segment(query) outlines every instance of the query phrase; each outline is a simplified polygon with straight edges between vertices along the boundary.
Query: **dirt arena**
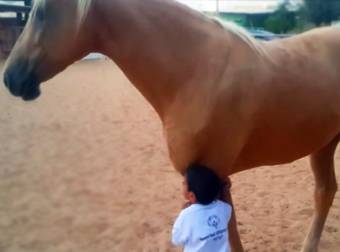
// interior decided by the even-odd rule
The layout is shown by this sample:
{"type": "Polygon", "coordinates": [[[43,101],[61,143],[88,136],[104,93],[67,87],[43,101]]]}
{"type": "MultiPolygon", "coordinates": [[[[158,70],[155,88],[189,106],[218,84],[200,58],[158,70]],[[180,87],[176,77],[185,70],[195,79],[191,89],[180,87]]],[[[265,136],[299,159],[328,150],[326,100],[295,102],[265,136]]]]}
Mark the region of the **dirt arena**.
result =
{"type": "MultiPolygon", "coordinates": [[[[140,251],[147,252],[166,251],[171,252],[182,251],[173,247],[170,242],[172,224],[182,205],[181,178],[173,169],[169,161],[159,119],[153,110],[110,60],[79,62],[42,86],[43,95],[37,101],[26,103],[11,96],[1,84],[0,91],[0,252],[121,252],[140,251]]],[[[232,176],[233,189],[241,236],[247,252],[294,252],[300,249],[313,212],[313,177],[306,158],[288,165],[259,168],[232,176]]],[[[340,191],[330,212],[321,243],[320,252],[340,252],[340,191]]],[[[340,151],[336,158],[338,180],[340,181],[340,151]]]]}

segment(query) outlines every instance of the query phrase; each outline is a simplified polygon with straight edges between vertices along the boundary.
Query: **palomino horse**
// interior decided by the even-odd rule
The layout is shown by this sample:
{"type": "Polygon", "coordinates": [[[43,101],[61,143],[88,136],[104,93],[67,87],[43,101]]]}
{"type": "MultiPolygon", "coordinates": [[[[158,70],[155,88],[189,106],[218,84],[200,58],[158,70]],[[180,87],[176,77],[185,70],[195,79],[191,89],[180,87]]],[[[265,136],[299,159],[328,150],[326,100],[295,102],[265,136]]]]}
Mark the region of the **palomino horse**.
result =
{"type": "MultiPolygon", "coordinates": [[[[213,168],[226,181],[231,174],[258,166],[287,163],[307,155],[311,155],[311,165],[316,179],[315,202],[315,212],[310,230],[301,251],[308,252],[317,251],[323,227],[337,188],[334,170],[333,156],[339,139],[340,123],[340,28],[319,29],[288,39],[265,43],[254,41],[244,31],[232,26],[224,27],[218,23],[172,0],[36,0],[29,20],[7,62],[4,77],[4,82],[13,95],[29,100],[37,98],[40,94],[39,85],[91,51],[102,52],[114,60],[130,80],[156,110],[163,124],[171,158],[176,169],[183,174],[188,163],[197,162],[213,168]]],[[[233,251],[243,251],[236,226],[235,214],[230,223],[230,238],[233,251]]]]}

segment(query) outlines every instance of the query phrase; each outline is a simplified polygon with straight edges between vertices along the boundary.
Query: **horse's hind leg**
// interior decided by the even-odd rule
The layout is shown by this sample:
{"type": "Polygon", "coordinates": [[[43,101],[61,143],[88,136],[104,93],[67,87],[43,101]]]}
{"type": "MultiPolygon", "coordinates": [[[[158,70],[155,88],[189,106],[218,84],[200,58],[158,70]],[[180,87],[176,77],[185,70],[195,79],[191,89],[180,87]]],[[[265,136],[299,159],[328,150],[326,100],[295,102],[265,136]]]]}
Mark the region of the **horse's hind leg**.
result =
{"type": "Polygon", "coordinates": [[[319,151],[311,155],[310,160],[315,179],[315,192],[314,196],[315,200],[315,211],[313,217],[312,223],[308,234],[303,245],[302,252],[314,252],[318,251],[318,246],[323,228],[330,208],[333,202],[334,197],[337,190],[337,184],[334,169],[334,153],[340,137],[336,137],[332,142],[319,151]]]}

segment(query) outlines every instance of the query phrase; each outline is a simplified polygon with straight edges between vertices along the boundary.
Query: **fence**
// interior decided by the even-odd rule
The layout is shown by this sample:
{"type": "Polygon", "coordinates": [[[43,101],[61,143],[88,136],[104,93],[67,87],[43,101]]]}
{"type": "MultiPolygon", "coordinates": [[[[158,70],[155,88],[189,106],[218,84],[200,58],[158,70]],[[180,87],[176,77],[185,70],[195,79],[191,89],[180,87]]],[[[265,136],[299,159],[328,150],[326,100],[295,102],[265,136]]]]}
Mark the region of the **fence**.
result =
{"type": "Polygon", "coordinates": [[[0,56],[2,59],[7,57],[14,45],[16,41],[21,33],[24,26],[27,21],[31,8],[32,0],[6,0],[4,1],[0,1],[0,56]]]}
{"type": "Polygon", "coordinates": [[[277,9],[280,4],[285,3],[290,10],[294,11],[300,8],[302,1],[300,0],[175,0],[187,5],[197,10],[205,12],[224,13],[241,13],[245,14],[264,13],[271,13],[277,9]]]}

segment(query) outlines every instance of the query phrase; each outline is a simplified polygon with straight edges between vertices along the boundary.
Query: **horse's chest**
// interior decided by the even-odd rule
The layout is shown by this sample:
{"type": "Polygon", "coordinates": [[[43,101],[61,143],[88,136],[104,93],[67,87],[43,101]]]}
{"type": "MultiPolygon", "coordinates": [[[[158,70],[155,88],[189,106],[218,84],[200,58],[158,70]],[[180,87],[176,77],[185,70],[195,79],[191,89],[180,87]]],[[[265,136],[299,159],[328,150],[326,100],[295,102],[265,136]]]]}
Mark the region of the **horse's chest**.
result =
{"type": "Polygon", "coordinates": [[[245,129],[232,123],[228,124],[213,120],[199,130],[189,127],[190,121],[185,124],[179,123],[171,127],[165,127],[165,134],[168,145],[170,157],[177,170],[183,173],[187,165],[194,162],[200,162],[215,168],[228,167],[235,162],[236,158],[239,153],[245,138],[245,129]]]}

